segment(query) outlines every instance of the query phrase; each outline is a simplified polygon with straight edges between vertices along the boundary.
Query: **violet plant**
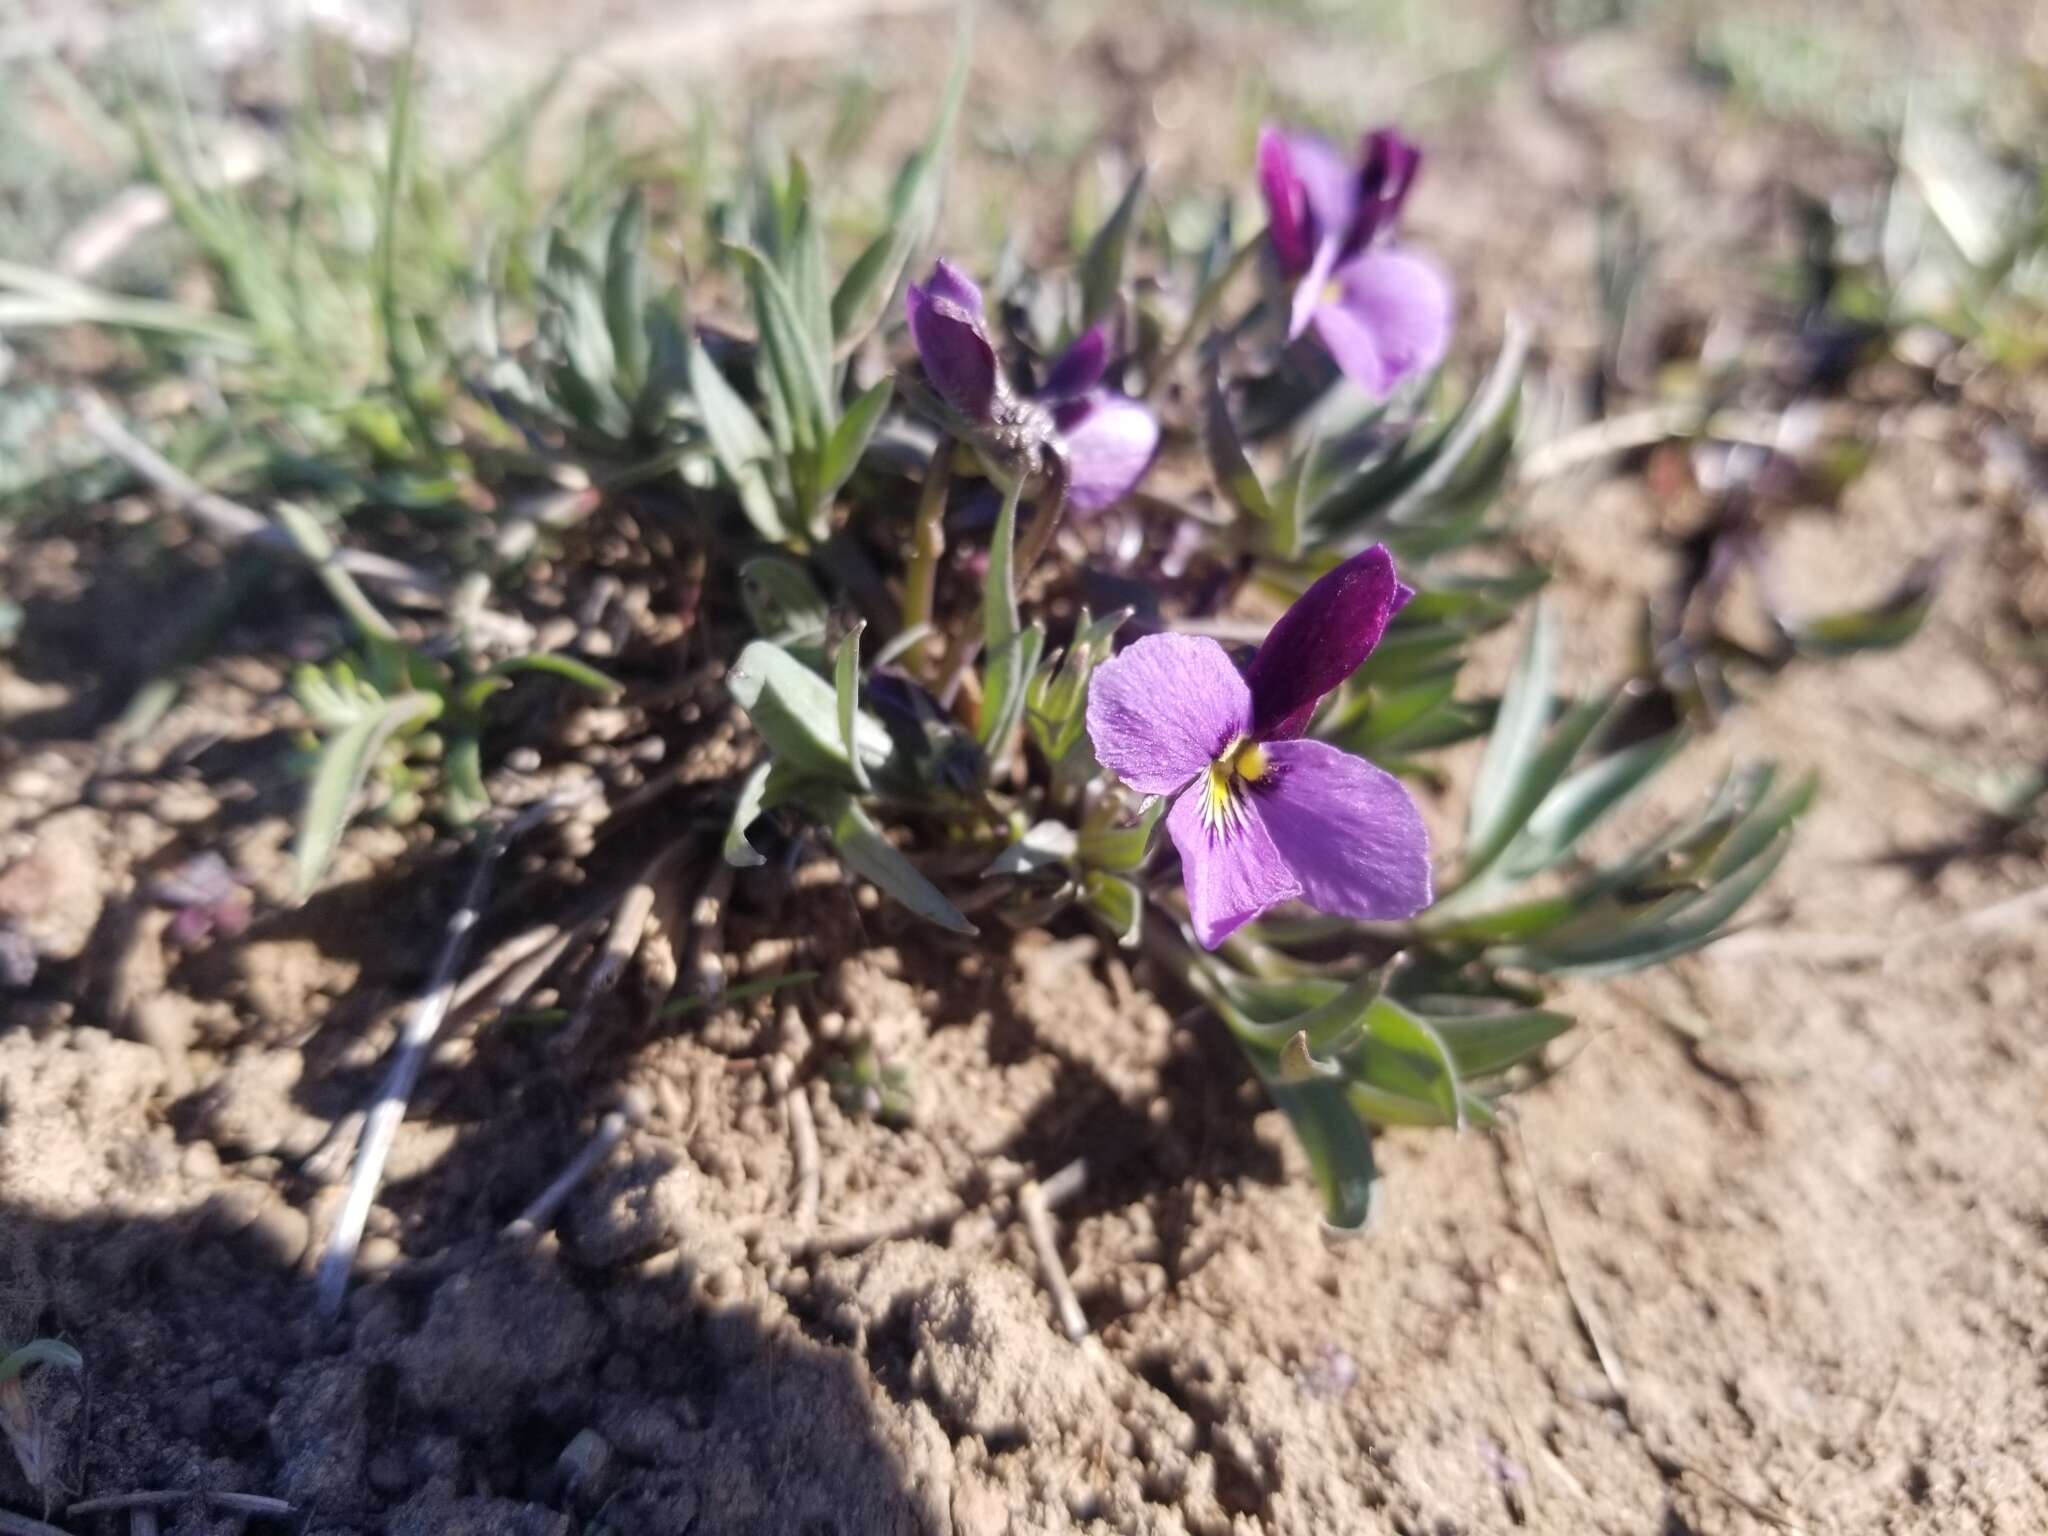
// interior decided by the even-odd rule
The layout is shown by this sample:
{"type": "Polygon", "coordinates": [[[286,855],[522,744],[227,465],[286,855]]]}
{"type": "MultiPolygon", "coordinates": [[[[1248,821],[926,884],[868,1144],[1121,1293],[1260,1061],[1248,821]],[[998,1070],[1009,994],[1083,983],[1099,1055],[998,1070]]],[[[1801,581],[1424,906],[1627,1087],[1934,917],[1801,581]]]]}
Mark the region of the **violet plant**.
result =
{"type": "MultiPolygon", "coordinates": [[[[1070,268],[1019,275],[995,303],[961,265],[940,258],[904,293],[896,404],[874,411],[854,487],[740,566],[755,633],[728,679],[766,749],[739,792],[725,849],[732,863],[755,866],[820,833],[850,872],[955,934],[1083,920],[1145,956],[1155,984],[1209,1004],[1299,1132],[1335,1230],[1360,1229],[1372,1207],[1374,1130],[1393,1124],[1487,1124],[1494,1099],[1571,1019],[1541,1006],[1548,977],[1614,974],[1681,955],[1720,934],[1780,859],[1813,787],[1760,767],[1737,770],[1702,808],[1601,859],[1587,838],[1675,757],[1686,738],[1669,701],[1638,679],[1561,702],[1553,620],[1537,605],[1508,688],[1493,699],[1460,688],[1472,641],[1524,610],[1545,573],[1514,558],[1500,493],[1512,457],[1523,341],[1518,334],[1462,400],[1441,376],[1451,334],[1452,287],[1436,263],[1392,238],[1420,154],[1391,130],[1370,135],[1355,167],[1315,140],[1268,131],[1258,161],[1270,223],[1254,241],[1219,240],[1193,273],[1147,236],[1141,176],[1070,268]],[[1404,776],[1443,786],[1433,752],[1484,735],[1461,848],[1434,849],[1404,776]],[[1495,557],[1479,575],[1461,557],[1487,545],[1495,557]],[[1140,300],[1129,269],[1153,259],[1140,300]]],[[[795,342],[760,304],[759,356],[807,345],[800,364],[756,362],[761,412],[773,420],[784,375],[813,374],[862,412],[887,381],[859,384],[822,327],[795,342]]],[[[745,463],[721,453],[726,484],[745,503],[745,463]]],[[[733,407],[698,398],[705,419],[733,407]]]]}

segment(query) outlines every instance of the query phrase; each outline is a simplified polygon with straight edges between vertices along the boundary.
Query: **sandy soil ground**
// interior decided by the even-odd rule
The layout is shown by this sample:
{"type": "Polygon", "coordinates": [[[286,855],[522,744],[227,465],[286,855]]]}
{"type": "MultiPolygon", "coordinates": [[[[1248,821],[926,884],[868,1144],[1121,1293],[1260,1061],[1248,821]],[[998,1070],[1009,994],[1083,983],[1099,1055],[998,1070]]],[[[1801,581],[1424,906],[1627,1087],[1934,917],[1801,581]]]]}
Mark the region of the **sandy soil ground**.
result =
{"type": "MultiPolygon", "coordinates": [[[[1825,792],[1747,934],[1661,973],[1565,994],[1582,1020],[1500,1135],[1388,1135],[1386,1215],[1367,1241],[1327,1247],[1294,1149],[1211,1021],[1175,1014],[1094,940],[1026,934],[998,951],[956,946],[810,868],[791,891],[740,883],[721,960],[733,980],[813,965],[816,984],[684,1021],[654,1019],[648,1000],[700,957],[655,953],[569,1050],[513,1020],[454,1030],[404,1126],[346,1315],[317,1321],[304,1271],[339,1197],[316,1157],[334,1122],[362,1103],[466,872],[416,834],[359,829],[316,899],[287,911],[284,663],[304,620],[239,635],[144,740],[116,751],[106,733],[153,638],[209,574],[197,553],[117,536],[133,509],[3,536],[0,579],[28,621],[0,668],[0,912],[35,941],[37,979],[0,997],[0,1340],[60,1334],[88,1363],[34,1388],[70,1498],[170,1487],[274,1495],[300,1512],[263,1530],[519,1533],[1237,1532],[2030,1533],[2048,1529],[2047,949],[2040,851],[1913,770],[1916,752],[1991,763],[2040,759],[2048,705],[2013,636],[2042,621],[2048,397],[2039,380],[1942,387],[1881,367],[1840,402],[1876,447],[1838,512],[1794,517],[1775,535],[1789,600],[1816,607],[1874,598],[1913,556],[1952,552],[1938,610],[1909,649],[1763,679],[1645,818],[1684,802],[1725,761],[1764,753],[1821,772],[1825,792]],[[908,1126],[847,1114],[820,1076],[800,1082],[819,1145],[816,1226],[794,1221],[790,1111],[763,1053],[810,1063],[860,1037],[909,1075],[908,1126]],[[246,936],[186,950],[144,893],[151,878],[200,848],[221,848],[264,900],[246,936]],[[1091,1337],[1061,1335],[1015,1212],[1017,1187],[1084,1157],[1091,1175],[1056,1218],[1091,1337]],[[638,1119],[543,1242],[495,1237],[622,1101],[638,1119]],[[2032,445],[2032,479],[1993,471],[1992,428],[2032,445]]],[[[1457,94],[1409,85],[1435,136],[1417,227],[1464,275],[1474,336],[1519,307],[1564,364],[1590,349],[1592,213],[1605,187],[1654,183],[1671,213],[1666,302],[1688,316],[1756,286],[1757,201],[1784,178],[1867,185],[1869,157],[1747,115],[1657,43],[1545,47],[1457,94]]],[[[1030,89],[1088,100],[1113,141],[1222,177],[1244,145],[1189,104],[1231,96],[1256,61],[1321,100],[1384,59],[1302,27],[1146,11],[1111,27],[1059,6],[991,17],[979,40],[977,155],[1000,177],[1030,89]]],[[[1611,675],[1642,601],[1670,578],[1688,511],[1617,473],[1532,490],[1525,537],[1555,567],[1574,680],[1611,675]]],[[[680,663],[661,718],[591,710],[537,723],[553,740],[626,754],[646,740],[705,779],[729,762],[734,728],[716,676],[680,663]]],[[[589,824],[506,872],[481,950],[591,905],[644,868],[589,824]]],[[[688,909],[713,854],[685,816],[663,830],[686,854],[654,872],[658,913],[688,909]]],[[[913,55],[934,23],[921,15],[863,23],[863,44],[913,55]]],[[[2009,19],[1987,8],[1927,46],[1995,39],[2009,19]]],[[[164,1529],[224,1530],[244,1516],[167,1507],[164,1529]]],[[[44,1501],[4,1464],[0,1507],[41,1515],[44,1501]]],[[[1435,48],[1456,57],[1504,19],[1479,17],[1435,48]]]]}

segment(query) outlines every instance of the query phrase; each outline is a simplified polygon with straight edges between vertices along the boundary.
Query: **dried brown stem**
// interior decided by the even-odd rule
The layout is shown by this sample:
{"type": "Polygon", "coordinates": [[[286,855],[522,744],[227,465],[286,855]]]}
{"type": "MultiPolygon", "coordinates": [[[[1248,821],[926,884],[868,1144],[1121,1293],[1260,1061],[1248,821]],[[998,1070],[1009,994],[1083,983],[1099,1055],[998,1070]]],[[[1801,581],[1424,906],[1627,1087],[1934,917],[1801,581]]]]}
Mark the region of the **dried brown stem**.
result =
{"type": "Polygon", "coordinates": [[[1052,1296],[1062,1328],[1070,1340],[1078,1343],[1089,1334],[1088,1324],[1058,1251],[1046,1186],[1033,1179],[1025,1183],[1017,1193],[1017,1207],[1036,1255],[1042,1279],[1052,1296]]]}
{"type": "Polygon", "coordinates": [[[569,1196],[603,1161],[625,1136],[630,1122],[625,1111],[613,1111],[602,1118],[595,1133],[565,1168],[504,1231],[506,1237],[517,1239],[532,1238],[550,1227],[569,1196]]]}

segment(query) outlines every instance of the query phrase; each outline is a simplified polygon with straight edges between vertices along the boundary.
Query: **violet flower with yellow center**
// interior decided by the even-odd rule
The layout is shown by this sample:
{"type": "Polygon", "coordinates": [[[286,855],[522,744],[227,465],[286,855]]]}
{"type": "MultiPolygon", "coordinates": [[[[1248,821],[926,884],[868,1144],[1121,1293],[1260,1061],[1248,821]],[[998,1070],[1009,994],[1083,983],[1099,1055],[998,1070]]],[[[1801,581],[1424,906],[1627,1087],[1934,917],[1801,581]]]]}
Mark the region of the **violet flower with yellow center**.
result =
{"type": "Polygon", "coordinates": [[[1398,581],[1389,552],[1377,545],[1320,577],[1278,621],[1242,675],[1217,641],[1164,633],[1140,639],[1094,672],[1086,719],[1097,758],[1142,795],[1176,795],[1166,825],[1180,855],[1192,926],[1200,943],[1211,950],[1244,924],[1292,898],[1331,914],[1370,920],[1399,920],[1423,910],[1432,899],[1428,837],[1418,809],[1399,780],[1374,765],[1322,742],[1302,738],[1319,702],[1372,654],[1392,617],[1414,593],[1398,581]]]}
{"type": "Polygon", "coordinates": [[[1431,259],[1393,243],[1400,212],[1419,171],[1421,151],[1395,131],[1381,128],[1365,136],[1357,166],[1349,165],[1329,143],[1310,135],[1285,133],[1269,126],[1260,132],[1257,173],[1268,208],[1268,237],[1282,276],[1293,285],[1288,334],[1291,341],[1311,327],[1342,371],[1368,395],[1381,399],[1405,378],[1437,367],[1447,351],[1454,313],[1450,280],[1431,259]]]}
{"type": "Polygon", "coordinates": [[[1127,496],[1145,474],[1157,452],[1161,430],[1144,405],[1101,384],[1110,360],[1108,331],[1100,324],[1081,334],[1051,363],[1040,390],[1020,394],[1005,376],[987,329],[981,290],[957,268],[941,258],[923,284],[910,284],[906,300],[909,327],[926,376],[948,408],[970,429],[1006,458],[1030,462],[1044,449],[1060,454],[1067,466],[1067,505],[1080,514],[1098,511],[1127,496]]]}

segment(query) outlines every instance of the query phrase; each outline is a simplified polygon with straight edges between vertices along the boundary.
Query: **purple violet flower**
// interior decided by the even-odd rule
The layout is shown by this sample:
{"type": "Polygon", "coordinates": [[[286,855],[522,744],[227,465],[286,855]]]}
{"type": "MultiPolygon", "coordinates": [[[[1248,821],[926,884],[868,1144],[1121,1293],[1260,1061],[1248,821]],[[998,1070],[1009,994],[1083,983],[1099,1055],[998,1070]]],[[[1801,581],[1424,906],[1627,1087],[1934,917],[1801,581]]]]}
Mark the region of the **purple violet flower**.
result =
{"type": "Polygon", "coordinates": [[[1453,295],[1448,278],[1431,259],[1392,244],[1398,216],[1420,168],[1421,151],[1391,128],[1366,135],[1357,167],[1349,166],[1327,142],[1310,135],[1286,133],[1269,126],[1260,131],[1257,174],[1269,211],[1268,235],[1283,277],[1293,284],[1288,333],[1290,342],[1311,326],[1342,371],[1369,396],[1383,399],[1402,379],[1437,367],[1447,351],[1453,316],[1453,295]]]}
{"type": "Polygon", "coordinates": [[[1212,950],[1238,928],[1288,899],[1300,898],[1324,913],[1388,921],[1412,916],[1433,900],[1428,839],[1418,808],[1396,777],[1323,741],[1300,739],[1321,699],[1354,671],[1377,646],[1391,618],[1414,594],[1397,579],[1390,553],[1377,545],[1326,573],[1278,620],[1243,675],[1218,643],[1205,637],[1161,633],[1140,639],[1095,671],[1086,720],[1098,759],[1128,785],[1144,795],[1177,795],[1166,824],[1180,854],[1192,922],[1199,941],[1212,950]]]}
{"type": "Polygon", "coordinates": [[[190,948],[214,936],[233,939],[247,929],[251,915],[250,897],[243,883],[220,854],[210,850],[190,857],[170,872],[156,878],[147,888],[151,900],[175,911],[167,930],[173,941],[190,948]]]}
{"type": "Polygon", "coordinates": [[[911,284],[906,302],[910,330],[926,375],[946,405],[1008,458],[1029,460],[1046,447],[1063,454],[1068,470],[1067,503],[1075,512],[1093,512],[1113,504],[1134,489],[1156,455],[1160,435],[1157,421],[1141,403],[1101,386],[1109,360],[1109,334],[1101,323],[1082,334],[1050,365],[1043,386],[1033,394],[1019,395],[1005,378],[987,330],[981,289],[949,262],[940,259],[923,285],[911,284]]]}

